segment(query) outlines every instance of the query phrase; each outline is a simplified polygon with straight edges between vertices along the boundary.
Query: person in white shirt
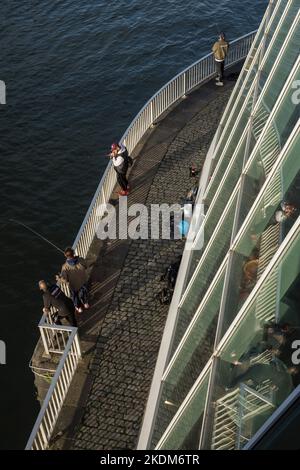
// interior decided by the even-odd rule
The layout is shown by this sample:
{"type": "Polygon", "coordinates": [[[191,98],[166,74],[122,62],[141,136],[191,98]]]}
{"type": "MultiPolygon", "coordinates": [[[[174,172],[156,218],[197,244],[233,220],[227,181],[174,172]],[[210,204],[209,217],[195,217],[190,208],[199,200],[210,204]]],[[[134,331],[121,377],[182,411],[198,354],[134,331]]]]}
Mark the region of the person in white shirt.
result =
{"type": "Polygon", "coordinates": [[[117,174],[117,180],[122,190],[117,194],[124,196],[129,194],[129,186],[127,178],[128,164],[128,152],[125,146],[122,144],[113,143],[111,146],[111,152],[109,155],[112,160],[113,165],[115,170],[117,174]]]}

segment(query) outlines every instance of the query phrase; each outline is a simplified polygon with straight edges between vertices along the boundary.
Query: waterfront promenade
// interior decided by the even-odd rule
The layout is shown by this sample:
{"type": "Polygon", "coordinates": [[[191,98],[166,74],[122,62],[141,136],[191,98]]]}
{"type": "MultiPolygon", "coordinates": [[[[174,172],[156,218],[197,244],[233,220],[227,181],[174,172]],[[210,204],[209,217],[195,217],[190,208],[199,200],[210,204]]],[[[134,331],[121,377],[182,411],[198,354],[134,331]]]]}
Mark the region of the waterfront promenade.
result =
{"type": "MultiPolygon", "coordinates": [[[[132,449],[136,448],[139,433],[169,306],[160,305],[156,297],[162,286],[160,279],[168,266],[182,254],[184,242],[180,240],[121,240],[101,242],[97,240],[93,244],[88,257],[91,265],[91,284],[92,308],[82,314],[79,320],[79,330],[84,356],[72,384],[53,436],[51,449],[132,449]]],[[[208,82],[183,100],[147,134],[134,153],[135,160],[129,177],[131,189],[127,204],[141,203],[150,208],[151,204],[180,203],[190,189],[197,183],[199,178],[190,178],[189,169],[192,163],[201,168],[223,111],[235,83],[238,69],[228,72],[228,78],[224,87],[216,87],[213,81],[208,82]]],[[[116,193],[111,203],[118,205],[118,197],[116,193]]]]}

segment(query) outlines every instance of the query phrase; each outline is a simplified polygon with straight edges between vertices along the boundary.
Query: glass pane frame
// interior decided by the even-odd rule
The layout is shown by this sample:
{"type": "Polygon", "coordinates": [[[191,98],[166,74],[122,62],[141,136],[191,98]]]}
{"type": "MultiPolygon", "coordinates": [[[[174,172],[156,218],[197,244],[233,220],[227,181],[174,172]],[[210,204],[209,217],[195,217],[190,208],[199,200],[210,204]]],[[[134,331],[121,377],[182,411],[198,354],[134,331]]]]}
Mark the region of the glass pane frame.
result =
{"type": "Polygon", "coordinates": [[[211,374],[212,360],[211,358],[202,373],[176,414],[169,426],[156,447],[155,450],[189,450],[192,448],[198,448],[199,446],[201,427],[203,416],[207,399],[207,393],[211,374]],[[193,445],[190,441],[185,447],[184,443],[192,431],[193,445]]]}
{"type": "MultiPolygon", "coordinates": [[[[214,159],[218,161],[211,180],[206,189],[204,198],[208,200],[213,198],[214,194],[211,189],[216,183],[215,179],[218,174],[221,161],[225,158],[229,143],[232,143],[233,137],[237,131],[237,127],[243,117],[246,110],[253,96],[255,85],[254,81],[242,106],[239,114],[235,121],[235,124],[230,134],[226,140],[225,146],[220,144],[222,144],[226,129],[224,129],[218,145],[215,150],[215,154],[214,159]],[[222,148],[222,152],[218,159],[217,157],[219,148],[222,148]]],[[[265,94],[271,90],[271,83],[277,68],[280,64],[290,40],[292,34],[295,32],[298,15],[295,19],[294,23],[287,36],[275,61],[272,65],[271,73],[269,74],[268,78],[263,87],[252,111],[254,115],[257,112],[263,101],[265,94]]],[[[290,4],[288,4],[282,17],[277,27],[273,37],[265,54],[264,55],[260,68],[263,69],[268,60],[269,54],[281,30],[281,27],[289,11],[290,4]]]]}
{"type": "MultiPolygon", "coordinates": [[[[254,165],[256,165],[256,161],[258,158],[258,153],[261,152],[261,148],[265,145],[265,140],[271,128],[273,128],[276,121],[277,117],[281,112],[281,107],[288,98],[293,92],[292,84],[296,80],[299,73],[300,58],[299,57],[292,70],[288,79],[285,84],[277,101],[270,115],[258,140],[255,145],[243,171],[244,174],[250,174],[254,165]]],[[[228,180],[231,176],[232,168],[236,167],[239,154],[243,149],[243,145],[245,144],[249,127],[247,127],[244,131],[238,146],[224,175],[217,191],[207,212],[204,223],[195,239],[194,245],[197,245],[198,241],[202,236],[201,230],[205,232],[206,227],[215,208],[220,206],[220,202],[219,198],[223,191],[223,187],[228,186],[228,180]]],[[[279,148],[276,154],[272,155],[272,166],[275,162],[275,159],[278,158],[281,149],[279,148]]],[[[278,144],[281,145],[282,141],[280,133],[278,136],[278,144]]],[[[270,160],[265,164],[270,166],[270,160]]],[[[239,179],[236,184],[240,184],[239,179]]]]}
{"type": "MultiPolygon", "coordinates": [[[[222,298],[227,263],[228,261],[228,257],[226,257],[219,270],[213,282],[202,301],[183,338],[182,339],[170,361],[163,376],[163,381],[168,381],[171,383],[175,383],[178,376],[183,373],[186,366],[196,350],[198,345],[206,334],[211,324],[218,316],[222,298]],[[205,316],[205,329],[203,326],[203,319],[205,316]],[[211,311],[216,312],[210,315],[211,311]]],[[[211,347],[211,354],[212,356],[215,340],[215,336],[211,347]]]]}
{"type": "Polygon", "coordinates": [[[231,233],[238,194],[239,186],[237,185],[230,198],[227,205],[207,246],[188,285],[188,286],[178,306],[179,310],[178,320],[174,336],[172,353],[174,353],[194,315],[198,309],[202,299],[202,293],[207,291],[204,285],[212,282],[222,263],[218,258],[225,257],[230,247],[231,239],[231,233]],[[228,229],[228,240],[224,239],[224,228],[225,222],[228,229]],[[213,259],[215,263],[211,272],[205,267],[205,263],[210,266],[213,259]],[[214,250],[216,247],[220,248],[217,259],[214,250]],[[201,275],[205,274],[205,283],[202,276],[201,275]],[[202,286],[200,291],[199,287],[199,282],[202,286]],[[184,322],[184,325],[179,323],[184,322]],[[220,231],[221,226],[223,230],[220,231]],[[218,266],[215,265],[219,262],[218,266]]]}
{"type": "MultiPolygon", "coordinates": [[[[287,289],[287,283],[282,275],[282,269],[284,265],[290,265],[290,259],[293,259],[293,249],[298,255],[298,259],[295,268],[289,276],[289,283],[293,282],[291,276],[299,275],[300,216],[298,218],[284,242],[281,246],[247,301],[217,346],[214,355],[216,358],[215,367],[212,371],[212,378],[209,389],[209,394],[210,398],[207,402],[205,413],[206,419],[202,427],[200,448],[205,449],[211,448],[212,439],[213,419],[210,412],[211,407],[218,399],[215,394],[216,389],[220,390],[220,385],[215,384],[220,374],[225,372],[219,369],[221,359],[226,359],[239,367],[241,355],[246,347],[245,345],[250,345],[257,329],[257,318],[262,323],[267,325],[271,321],[281,321],[284,317],[278,315],[278,300],[284,294],[287,289]],[[263,296],[271,294],[272,303],[268,304],[265,299],[261,302],[263,296]],[[246,336],[238,334],[242,327],[248,332],[246,336]],[[259,315],[257,317],[257,308],[261,305],[265,308],[259,311],[259,315]],[[256,319],[252,319],[253,308],[256,312],[256,319]],[[247,327],[245,329],[245,321],[248,321],[247,327]],[[275,290],[276,294],[275,299],[273,294],[275,290]]],[[[269,363],[271,358],[267,356],[266,352],[259,354],[252,358],[253,364],[260,363],[269,363]]],[[[276,408],[283,400],[286,394],[281,393],[276,402],[273,412],[276,408]]],[[[227,387],[223,393],[229,395],[232,389],[228,381],[227,387]]],[[[271,397],[269,388],[269,396],[263,394],[263,398],[270,401],[271,397]]],[[[242,442],[241,446],[247,444],[242,442]]]]}

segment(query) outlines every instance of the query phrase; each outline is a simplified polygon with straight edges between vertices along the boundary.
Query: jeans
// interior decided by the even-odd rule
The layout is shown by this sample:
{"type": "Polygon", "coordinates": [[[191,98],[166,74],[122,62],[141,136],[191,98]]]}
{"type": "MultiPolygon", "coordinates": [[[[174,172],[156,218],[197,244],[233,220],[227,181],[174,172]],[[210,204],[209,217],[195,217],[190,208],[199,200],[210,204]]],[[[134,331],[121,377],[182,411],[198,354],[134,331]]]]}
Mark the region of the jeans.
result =
{"type": "Polygon", "coordinates": [[[81,308],[82,306],[83,305],[88,303],[88,293],[86,285],[84,285],[77,291],[71,290],[71,294],[74,305],[77,308],[81,308]]]}
{"type": "Polygon", "coordinates": [[[222,82],[224,78],[224,71],[225,63],[224,61],[222,62],[215,61],[216,66],[216,70],[218,75],[219,80],[222,82]]]}

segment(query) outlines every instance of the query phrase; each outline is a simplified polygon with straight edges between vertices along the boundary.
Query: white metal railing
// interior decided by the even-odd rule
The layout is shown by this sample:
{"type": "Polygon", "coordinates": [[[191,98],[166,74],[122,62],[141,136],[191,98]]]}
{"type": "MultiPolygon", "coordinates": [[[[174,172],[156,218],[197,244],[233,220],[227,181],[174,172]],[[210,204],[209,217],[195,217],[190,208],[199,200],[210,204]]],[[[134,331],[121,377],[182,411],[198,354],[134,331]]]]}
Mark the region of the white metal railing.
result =
{"type": "Polygon", "coordinates": [[[249,439],[248,435],[249,431],[246,431],[247,436],[243,435],[244,428],[251,420],[269,410],[274,410],[275,407],[272,401],[272,384],[269,380],[264,380],[255,390],[250,387],[242,383],[235,389],[216,401],[211,450],[228,450],[241,449],[249,439]]]}
{"type": "MultiPolygon", "coordinates": [[[[131,153],[149,128],[174,104],[201,84],[210,79],[215,75],[215,67],[213,54],[209,54],[204,57],[187,68],[176,76],[159,90],[144,106],[132,122],[121,139],[131,153]]],[[[106,169],[98,187],[73,245],[79,255],[86,257],[96,232],[99,219],[103,214],[104,208],[109,201],[116,183],[116,175],[110,161],[106,169]]],[[[226,66],[228,68],[246,58],[256,34],[256,30],[236,40],[231,43],[226,66]]]]}
{"type": "Polygon", "coordinates": [[[47,344],[48,353],[52,352],[61,354],[61,358],[53,378],[39,414],[26,446],[26,450],[44,450],[48,448],[49,442],[71,383],[81,357],[81,350],[78,335],[77,328],[60,326],[48,323],[44,314],[39,326],[43,340],[43,344],[47,344]]]}
{"type": "MultiPolygon", "coordinates": [[[[45,355],[50,357],[54,354],[62,356],[60,360],[51,381],[50,386],[31,434],[26,446],[26,450],[43,450],[47,449],[61,409],[70,386],[81,356],[81,351],[77,327],[56,325],[54,319],[57,312],[55,308],[51,307],[49,312],[42,315],[42,318],[38,326],[45,355]]],[[[70,296],[69,286],[63,283],[62,287],[66,295],[70,296]]],[[[34,373],[41,368],[33,366],[31,360],[31,367],[34,373]]]]}
{"type": "MultiPolygon", "coordinates": [[[[42,316],[39,327],[45,355],[60,354],[61,358],[26,447],[26,449],[43,450],[47,448],[65,398],[81,356],[80,346],[76,327],[66,327],[54,324],[53,317],[55,312],[52,308],[50,313],[42,316]]],[[[177,75],[157,92],[144,106],[130,125],[121,139],[131,153],[149,128],[174,104],[197,87],[215,75],[215,67],[213,55],[210,53],[177,75]]],[[[74,243],[73,247],[80,256],[86,257],[95,236],[98,222],[105,210],[105,205],[109,202],[116,183],[116,174],[110,161],[100,182],[74,243]]],[[[244,59],[250,50],[256,31],[248,34],[232,42],[227,59],[227,68],[244,59]]],[[[63,284],[61,288],[67,296],[70,296],[69,287],[63,284]]]]}
{"type": "MultiPolygon", "coordinates": [[[[77,327],[66,326],[54,324],[53,317],[56,313],[54,309],[50,309],[53,311],[49,314],[44,314],[38,326],[39,328],[44,350],[46,356],[50,356],[52,354],[63,354],[66,347],[67,342],[72,332],[75,331],[77,334],[77,327]]],[[[78,335],[74,337],[74,341],[77,341],[78,335]]]]}
{"type": "Polygon", "coordinates": [[[39,326],[43,330],[44,337],[48,345],[48,352],[58,352],[62,355],[41,409],[26,446],[26,450],[43,450],[47,449],[53,431],[74,375],[81,357],[81,351],[78,337],[77,328],[54,325],[49,325],[44,317],[39,326]]]}

